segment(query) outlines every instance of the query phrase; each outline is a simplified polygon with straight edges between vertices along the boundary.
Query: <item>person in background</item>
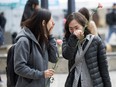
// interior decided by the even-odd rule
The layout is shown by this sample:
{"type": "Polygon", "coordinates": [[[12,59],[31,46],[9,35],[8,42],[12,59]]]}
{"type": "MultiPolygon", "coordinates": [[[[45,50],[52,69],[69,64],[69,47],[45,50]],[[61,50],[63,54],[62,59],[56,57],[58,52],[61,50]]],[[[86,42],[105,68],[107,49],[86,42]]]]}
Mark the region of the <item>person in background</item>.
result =
{"type": "MultiPolygon", "coordinates": [[[[4,15],[4,12],[1,12],[0,15],[0,48],[4,43],[4,35],[6,22],[6,19],[4,15]]],[[[3,82],[1,78],[1,75],[0,77],[0,87],[3,87],[3,82]]]]}
{"type": "Polygon", "coordinates": [[[62,54],[64,58],[68,60],[68,63],[69,73],[65,83],[65,87],[101,87],[111,87],[111,83],[109,75],[108,68],[105,45],[103,43],[100,37],[96,35],[94,35],[93,39],[86,52],[85,51],[86,49],[87,44],[88,44],[92,37],[93,36],[90,31],[86,25],[88,24],[88,20],[84,17],[84,15],[79,12],[75,12],[70,15],[69,15],[65,24],[65,28],[66,32],[64,37],[63,39],[62,50],[62,54]],[[84,51],[85,53],[84,55],[83,56],[84,51]]]}
{"type": "Polygon", "coordinates": [[[34,12],[35,11],[39,9],[39,1],[37,0],[27,0],[26,4],[24,8],[24,11],[22,16],[21,23],[28,19],[30,17],[31,17],[34,12]]]}
{"type": "Polygon", "coordinates": [[[0,45],[1,47],[4,43],[4,35],[6,22],[6,19],[4,15],[4,12],[1,12],[0,15],[0,45]]]}
{"type": "Polygon", "coordinates": [[[0,15],[0,25],[3,30],[4,33],[5,31],[6,19],[4,15],[4,12],[1,12],[0,15]]]}
{"type": "MultiPolygon", "coordinates": [[[[27,0],[26,4],[24,8],[24,9],[21,20],[20,25],[22,28],[22,22],[23,22],[31,17],[34,12],[35,11],[39,9],[39,1],[37,0],[27,0]]],[[[12,43],[14,44],[16,41],[15,40],[17,33],[18,32],[14,32],[12,35],[12,43]]]]}
{"type": "Polygon", "coordinates": [[[78,13],[79,12],[85,16],[85,17],[88,21],[88,28],[91,33],[91,34],[96,35],[98,35],[97,27],[95,22],[92,20],[91,20],[90,16],[91,16],[88,9],[84,7],[83,7],[80,9],[79,9],[78,13]]]}
{"type": "MultiPolygon", "coordinates": [[[[99,24],[98,22],[99,18],[97,18],[99,17],[95,18],[96,16],[95,17],[96,13],[95,15],[93,13],[94,19],[96,19],[96,21],[91,19],[91,17],[90,13],[88,9],[84,7],[83,6],[80,10],[79,8],[79,11],[77,11],[84,15],[89,22],[88,23],[88,28],[91,33],[92,34],[98,36],[103,40],[103,39],[99,33],[97,29],[97,28],[99,24]],[[97,25],[96,26],[96,24],[97,24],[97,25]]],[[[104,43],[106,47],[106,51],[109,51],[109,44],[104,43]]]]}
{"type": "Polygon", "coordinates": [[[17,32],[13,32],[12,37],[12,44],[14,44],[16,42],[15,39],[17,35],[17,32]]]}
{"type": "MultiPolygon", "coordinates": [[[[22,22],[23,22],[31,17],[34,12],[35,11],[39,9],[39,1],[37,0],[27,0],[26,4],[24,8],[24,9],[21,20],[20,25],[22,28],[22,22]]],[[[13,43],[17,42],[15,40],[17,34],[16,33],[18,32],[14,32],[12,35],[12,43],[13,43]]]]}
{"type": "Polygon", "coordinates": [[[109,26],[109,30],[108,35],[106,39],[106,43],[109,43],[110,38],[113,33],[115,33],[116,35],[116,3],[114,3],[112,7],[111,13],[110,11],[107,15],[106,13],[106,22],[109,26]]]}
{"type": "MultiPolygon", "coordinates": [[[[98,12],[95,12],[93,15],[92,19],[95,23],[98,28],[100,25],[99,20],[100,22],[100,18],[98,12]]],[[[93,11],[94,11],[94,10],[93,9],[93,11]]]]}
{"type": "Polygon", "coordinates": [[[22,27],[23,27],[20,33],[19,32],[16,38],[16,42],[17,41],[15,46],[14,61],[14,69],[15,73],[19,75],[18,80],[15,87],[49,87],[47,83],[49,78],[54,75],[54,70],[52,69],[48,69],[48,61],[53,62],[51,63],[56,63],[57,61],[58,53],[57,49],[56,42],[52,34],[51,33],[53,29],[55,24],[52,18],[51,12],[45,9],[38,9],[40,10],[36,10],[32,16],[28,19],[26,21],[22,22],[22,27]]]}

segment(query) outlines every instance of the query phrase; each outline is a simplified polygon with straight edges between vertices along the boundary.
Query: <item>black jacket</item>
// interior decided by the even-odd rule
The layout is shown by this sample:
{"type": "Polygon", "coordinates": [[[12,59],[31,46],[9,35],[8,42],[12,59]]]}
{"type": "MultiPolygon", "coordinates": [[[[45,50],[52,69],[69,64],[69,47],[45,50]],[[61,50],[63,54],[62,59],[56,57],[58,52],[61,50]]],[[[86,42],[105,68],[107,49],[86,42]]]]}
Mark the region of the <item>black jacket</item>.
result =
{"type": "Polygon", "coordinates": [[[116,10],[112,10],[111,12],[106,15],[106,23],[110,26],[116,25],[116,10]]]}
{"type": "MultiPolygon", "coordinates": [[[[85,59],[87,64],[88,69],[90,73],[91,78],[93,83],[93,87],[111,87],[110,77],[109,76],[108,67],[106,59],[106,54],[105,45],[104,45],[99,37],[95,36],[92,42],[85,55],[85,59]]],[[[78,40],[74,35],[70,35],[69,39],[67,41],[66,38],[63,39],[62,52],[63,50],[62,54],[65,59],[69,60],[69,71],[71,67],[74,63],[74,61],[77,49],[79,49],[76,46],[78,40]]],[[[85,47],[86,43],[85,44],[83,47],[85,47]]]]}

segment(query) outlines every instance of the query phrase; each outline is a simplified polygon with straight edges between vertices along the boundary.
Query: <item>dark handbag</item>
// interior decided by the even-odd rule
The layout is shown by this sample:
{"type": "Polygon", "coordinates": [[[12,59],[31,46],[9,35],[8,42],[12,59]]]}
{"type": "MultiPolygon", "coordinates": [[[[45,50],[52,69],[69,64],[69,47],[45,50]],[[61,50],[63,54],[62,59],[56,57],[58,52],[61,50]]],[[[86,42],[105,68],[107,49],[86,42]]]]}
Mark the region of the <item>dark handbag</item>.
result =
{"type": "Polygon", "coordinates": [[[65,87],[72,87],[73,82],[74,78],[74,76],[75,68],[70,72],[69,73],[65,83],[65,87]]]}

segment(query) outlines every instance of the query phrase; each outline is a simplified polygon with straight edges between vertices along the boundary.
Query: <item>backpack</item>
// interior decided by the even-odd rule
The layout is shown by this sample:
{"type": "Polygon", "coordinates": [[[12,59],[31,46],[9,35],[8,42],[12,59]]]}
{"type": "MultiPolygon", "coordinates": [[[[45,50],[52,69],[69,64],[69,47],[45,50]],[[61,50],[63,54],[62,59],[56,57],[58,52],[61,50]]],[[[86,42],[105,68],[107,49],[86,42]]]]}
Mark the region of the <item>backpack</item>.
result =
{"type": "MultiPolygon", "coordinates": [[[[14,72],[14,51],[16,43],[12,45],[9,49],[7,55],[6,68],[7,84],[7,87],[15,87],[16,83],[18,79],[18,75],[14,72]]],[[[32,48],[31,44],[31,40],[30,43],[30,54],[31,52],[31,48],[32,48]]]]}
{"type": "Polygon", "coordinates": [[[6,68],[7,82],[7,87],[12,87],[10,86],[14,87],[13,86],[15,87],[18,77],[18,76],[14,71],[14,55],[15,43],[13,46],[12,45],[8,51],[7,56],[7,63],[5,64],[7,64],[6,68]]]}

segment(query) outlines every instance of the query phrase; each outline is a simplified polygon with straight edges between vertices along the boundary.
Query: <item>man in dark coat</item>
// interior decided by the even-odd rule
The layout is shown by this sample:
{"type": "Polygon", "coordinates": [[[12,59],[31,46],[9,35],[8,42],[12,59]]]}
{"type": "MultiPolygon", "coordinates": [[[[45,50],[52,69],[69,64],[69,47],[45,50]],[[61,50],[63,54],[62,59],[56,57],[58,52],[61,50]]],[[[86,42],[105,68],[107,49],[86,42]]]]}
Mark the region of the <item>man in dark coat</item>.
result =
{"type": "Polygon", "coordinates": [[[4,17],[4,13],[2,11],[0,14],[0,25],[3,31],[5,31],[6,18],[4,17]]]}
{"type": "Polygon", "coordinates": [[[114,33],[116,34],[116,3],[114,3],[113,6],[113,8],[111,12],[109,12],[106,16],[106,22],[109,26],[109,31],[108,36],[106,40],[107,44],[108,43],[110,38],[113,32],[114,33]]]}
{"type": "Polygon", "coordinates": [[[5,29],[6,19],[4,16],[4,13],[2,11],[0,14],[0,46],[4,44],[4,33],[5,29]]]}

